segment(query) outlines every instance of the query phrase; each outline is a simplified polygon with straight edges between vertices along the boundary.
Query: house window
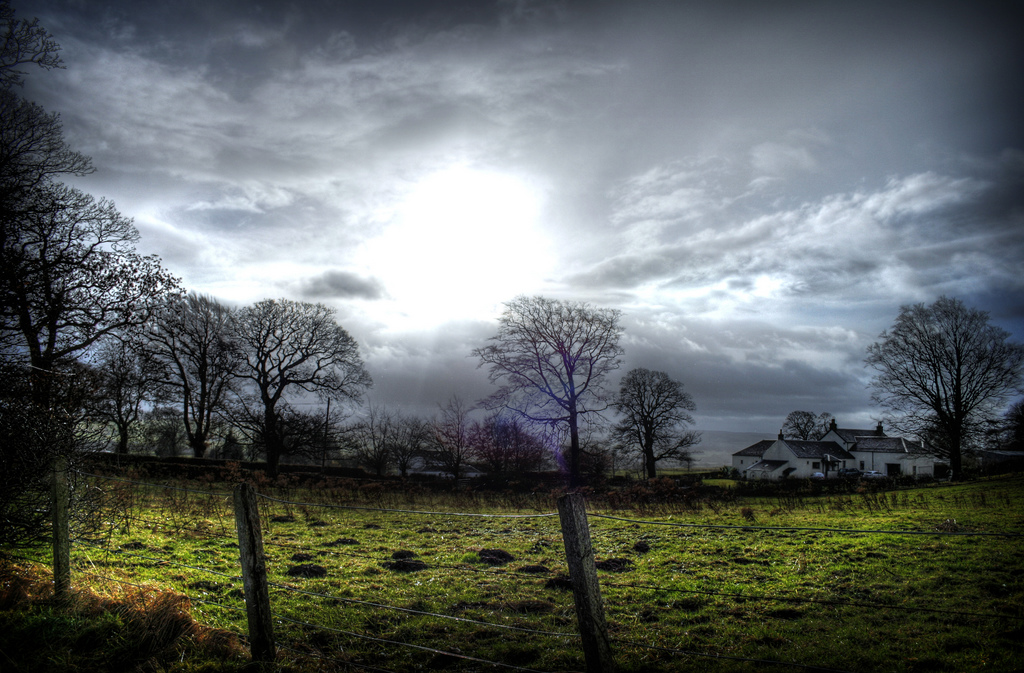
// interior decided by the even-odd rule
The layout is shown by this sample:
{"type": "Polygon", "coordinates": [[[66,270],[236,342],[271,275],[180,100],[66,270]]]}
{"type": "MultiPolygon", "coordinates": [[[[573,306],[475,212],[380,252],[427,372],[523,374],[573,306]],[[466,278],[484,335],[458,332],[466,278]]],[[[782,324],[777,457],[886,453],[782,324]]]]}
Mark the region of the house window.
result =
{"type": "Polygon", "coordinates": [[[864,470],[865,466],[865,462],[864,461],[860,461],[859,464],[859,468],[860,470],[864,470]]]}
{"type": "Polygon", "coordinates": [[[812,463],[812,469],[820,469],[820,464],[819,462],[816,462],[812,463]]]}

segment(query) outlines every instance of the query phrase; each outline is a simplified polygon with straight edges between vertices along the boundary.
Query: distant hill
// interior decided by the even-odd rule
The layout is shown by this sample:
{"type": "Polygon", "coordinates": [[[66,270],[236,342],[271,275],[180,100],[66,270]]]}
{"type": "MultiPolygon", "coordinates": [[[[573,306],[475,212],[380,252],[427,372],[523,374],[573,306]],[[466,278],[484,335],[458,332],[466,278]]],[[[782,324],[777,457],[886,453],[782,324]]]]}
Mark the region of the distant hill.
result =
{"type": "Polygon", "coordinates": [[[693,448],[696,453],[694,467],[711,468],[732,464],[732,454],[764,439],[773,439],[776,435],[759,433],[722,431],[702,430],[702,442],[693,448]]]}

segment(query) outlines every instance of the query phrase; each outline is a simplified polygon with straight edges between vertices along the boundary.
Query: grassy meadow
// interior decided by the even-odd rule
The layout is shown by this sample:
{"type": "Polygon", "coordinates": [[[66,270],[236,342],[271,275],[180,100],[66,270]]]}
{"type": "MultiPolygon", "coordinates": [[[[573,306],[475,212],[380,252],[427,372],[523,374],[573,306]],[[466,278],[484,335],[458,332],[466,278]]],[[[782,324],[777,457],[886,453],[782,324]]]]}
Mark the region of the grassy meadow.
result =
{"type": "MultiPolygon", "coordinates": [[[[615,660],[620,671],[792,671],[822,669],[853,671],[1016,671],[1024,660],[1024,477],[886,490],[744,496],[741,489],[718,487],[697,495],[666,481],[588,497],[589,521],[615,660]]],[[[303,487],[287,480],[258,484],[276,634],[284,670],[487,670],[584,671],[554,493],[455,493],[338,481],[303,487]]],[[[75,541],[72,554],[73,584],[103,594],[157,591],[189,596],[178,608],[220,636],[205,639],[224,644],[246,629],[229,482],[181,483],[180,488],[154,488],[121,481],[89,479],[113,496],[102,534],[75,541]]],[[[147,670],[203,670],[196,653],[178,648],[181,657],[147,670]]],[[[222,665],[244,665],[236,647],[221,646],[222,665]]],[[[21,624],[6,611],[3,626],[8,632],[21,624]]]]}

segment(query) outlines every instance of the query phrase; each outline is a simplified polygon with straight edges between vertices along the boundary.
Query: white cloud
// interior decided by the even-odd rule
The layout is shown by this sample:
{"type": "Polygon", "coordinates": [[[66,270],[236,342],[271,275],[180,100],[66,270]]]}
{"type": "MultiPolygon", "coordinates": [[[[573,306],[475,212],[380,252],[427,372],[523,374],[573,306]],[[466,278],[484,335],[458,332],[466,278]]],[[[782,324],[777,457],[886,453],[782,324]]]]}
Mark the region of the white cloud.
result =
{"type": "Polygon", "coordinates": [[[891,178],[884,190],[867,196],[864,200],[865,209],[882,219],[888,219],[906,215],[921,215],[976,198],[984,190],[990,187],[986,182],[973,178],[955,178],[928,172],[901,178],[891,178]]]}

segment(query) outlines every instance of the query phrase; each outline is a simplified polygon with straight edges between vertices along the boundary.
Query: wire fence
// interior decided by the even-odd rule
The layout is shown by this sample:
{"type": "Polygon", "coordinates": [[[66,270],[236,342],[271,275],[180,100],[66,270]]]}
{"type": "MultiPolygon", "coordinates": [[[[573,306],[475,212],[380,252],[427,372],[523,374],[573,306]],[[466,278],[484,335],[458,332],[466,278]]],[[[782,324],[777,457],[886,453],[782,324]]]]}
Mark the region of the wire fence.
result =
{"type": "MultiPolygon", "coordinates": [[[[329,496],[299,500],[281,494],[256,493],[259,529],[274,649],[297,656],[323,659],[338,667],[374,671],[406,670],[426,655],[433,666],[532,671],[603,670],[586,652],[587,626],[580,613],[579,578],[572,573],[562,512],[504,513],[408,509],[332,503],[329,496]],[[478,652],[462,651],[475,642],[481,645],[478,652]],[[501,547],[518,544],[511,554],[501,547]]],[[[769,560],[757,558],[763,536],[786,536],[796,544],[808,544],[808,537],[893,540],[999,538],[1018,544],[1023,535],[1014,531],[928,530],[708,524],[636,518],[589,512],[590,565],[601,571],[600,589],[608,623],[603,637],[619,659],[635,669],[668,670],[682,662],[711,662],[765,670],[847,670],[808,662],[804,657],[772,658],[707,647],[716,626],[698,615],[708,601],[721,601],[720,613],[728,619],[754,607],[782,624],[795,618],[789,605],[829,611],[862,610],[874,613],[925,614],[946,624],[966,619],[994,621],[1011,630],[1020,628],[1024,613],[1020,606],[1002,611],[973,610],[930,604],[928,595],[862,592],[840,599],[822,590],[799,596],[805,585],[780,592],[769,560]],[[622,579],[642,565],[650,548],[683,545],[694,535],[713,536],[715,547],[740,568],[756,571],[727,581],[728,586],[709,586],[708,573],[666,560],[658,582],[629,582],[622,579]]],[[[72,539],[74,573],[137,588],[149,582],[172,586],[188,595],[204,620],[252,642],[252,599],[240,556],[237,493],[82,472],[77,475],[96,487],[127,490],[105,513],[107,526],[102,534],[72,539]],[[150,536],[169,541],[158,546],[150,536]]]]}

